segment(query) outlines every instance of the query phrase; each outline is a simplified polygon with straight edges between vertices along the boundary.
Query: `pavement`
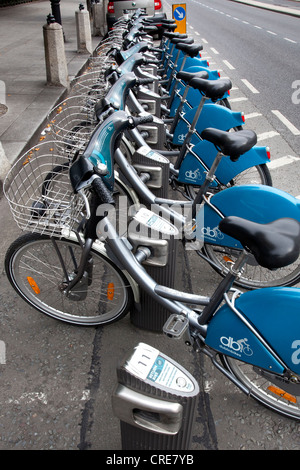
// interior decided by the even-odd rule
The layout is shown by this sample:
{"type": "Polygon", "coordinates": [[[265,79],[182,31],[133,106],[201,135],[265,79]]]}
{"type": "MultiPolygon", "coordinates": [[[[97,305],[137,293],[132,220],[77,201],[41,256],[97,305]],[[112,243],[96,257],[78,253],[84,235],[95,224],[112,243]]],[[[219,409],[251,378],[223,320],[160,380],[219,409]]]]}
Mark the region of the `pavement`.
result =
{"type": "MultiPolygon", "coordinates": [[[[33,2],[0,8],[0,142],[2,146],[0,150],[0,165],[6,163],[13,164],[19,156],[38,141],[38,135],[44,124],[48,113],[53,107],[63,99],[68,91],[65,87],[47,85],[43,31],[43,27],[47,22],[47,17],[51,10],[51,4],[49,0],[39,0],[33,2]]],[[[89,58],[90,53],[77,53],[77,36],[75,16],[75,12],[78,8],[79,2],[72,0],[63,0],[60,5],[61,16],[65,40],[64,46],[69,78],[71,80],[82,71],[89,58]]],[[[99,44],[101,37],[93,35],[92,40],[93,50],[99,44]]]]}
{"type": "MultiPolygon", "coordinates": [[[[43,36],[43,27],[46,22],[47,16],[51,11],[51,5],[49,0],[35,0],[31,2],[1,8],[0,23],[0,190],[5,169],[15,162],[17,158],[38,141],[39,134],[44,125],[48,113],[69,91],[63,87],[49,86],[46,82],[46,72],[43,36]]],[[[88,60],[89,54],[77,53],[77,38],[75,18],[75,12],[78,8],[78,2],[74,0],[63,0],[60,4],[62,23],[65,39],[65,52],[69,76],[70,80],[81,72],[88,60]]],[[[252,0],[233,0],[249,4],[255,7],[270,9],[281,13],[300,16],[300,0],[267,0],[263,3],[252,0]]],[[[96,48],[102,37],[92,36],[92,48],[96,48]]]]}

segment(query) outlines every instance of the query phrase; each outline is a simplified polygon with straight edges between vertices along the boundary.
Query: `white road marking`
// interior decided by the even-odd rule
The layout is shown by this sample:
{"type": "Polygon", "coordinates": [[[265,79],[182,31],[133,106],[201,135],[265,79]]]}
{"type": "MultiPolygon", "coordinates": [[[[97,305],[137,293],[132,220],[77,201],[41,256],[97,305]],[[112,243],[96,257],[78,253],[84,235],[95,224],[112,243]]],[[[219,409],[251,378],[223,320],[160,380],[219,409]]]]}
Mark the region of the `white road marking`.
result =
{"type": "Polygon", "coordinates": [[[272,113],[278,117],[278,118],[295,136],[300,135],[300,131],[284,116],[277,110],[272,110],[272,113]]]}
{"type": "Polygon", "coordinates": [[[255,112],[245,115],[245,119],[248,119],[246,120],[262,116],[262,114],[260,113],[255,112]]]}
{"type": "Polygon", "coordinates": [[[237,102],[246,101],[249,99],[246,97],[237,97],[239,98],[235,98],[231,99],[230,97],[230,101],[231,103],[233,102],[237,102]]]}
{"type": "Polygon", "coordinates": [[[281,135],[278,132],[274,131],[268,131],[270,132],[266,132],[258,135],[257,137],[257,141],[261,141],[267,139],[277,136],[281,135]]]}
{"type": "Polygon", "coordinates": [[[268,167],[271,169],[276,169],[289,164],[293,163],[297,161],[299,162],[300,160],[299,158],[291,155],[287,155],[282,157],[281,157],[268,163],[268,167]]]}
{"type": "Polygon", "coordinates": [[[235,70],[235,67],[226,60],[223,60],[223,63],[231,70],[235,70]]]}
{"type": "Polygon", "coordinates": [[[256,94],[260,93],[259,92],[249,81],[245,79],[241,79],[241,80],[248,88],[252,93],[256,94]]]}
{"type": "Polygon", "coordinates": [[[220,53],[214,48],[210,48],[210,49],[214,54],[218,55],[220,53]]]}
{"type": "Polygon", "coordinates": [[[267,34],[268,33],[272,35],[277,35],[277,33],[267,30],[267,34]]]}
{"type": "Polygon", "coordinates": [[[284,40],[285,40],[292,43],[297,44],[297,42],[288,38],[284,38],[284,40]]]}

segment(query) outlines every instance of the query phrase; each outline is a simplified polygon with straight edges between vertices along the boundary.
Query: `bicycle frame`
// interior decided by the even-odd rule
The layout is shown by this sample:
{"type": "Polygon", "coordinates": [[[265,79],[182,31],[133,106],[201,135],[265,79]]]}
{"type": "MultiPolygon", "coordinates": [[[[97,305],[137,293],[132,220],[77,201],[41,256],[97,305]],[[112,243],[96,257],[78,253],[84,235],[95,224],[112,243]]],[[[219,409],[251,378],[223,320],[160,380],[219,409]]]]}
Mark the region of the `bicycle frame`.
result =
{"type": "MultiPolygon", "coordinates": [[[[300,339],[299,334],[300,320],[297,310],[300,299],[300,290],[295,288],[270,288],[244,293],[235,290],[233,300],[229,300],[228,292],[246,261],[247,255],[244,250],[232,269],[221,282],[212,297],[199,296],[194,294],[189,294],[173,289],[158,285],[147,273],[136,257],[128,248],[125,242],[119,238],[109,220],[103,219],[101,227],[105,226],[106,242],[113,254],[121,265],[140,286],[158,302],[174,314],[186,318],[189,326],[191,338],[199,335],[206,345],[216,351],[242,360],[266,371],[266,373],[278,374],[282,377],[300,373],[300,339]],[[206,306],[200,314],[183,303],[206,306]],[[219,305],[225,297],[226,304],[218,310],[219,305]],[[282,310],[287,311],[284,324],[282,318],[282,310]],[[243,347],[243,342],[247,344],[247,348],[243,347]],[[206,311],[210,311],[209,315],[205,315],[206,311]]],[[[165,333],[172,337],[172,331],[165,325],[165,333]]],[[[97,228],[97,234],[101,237],[102,231],[97,228]]],[[[237,385],[241,386],[234,378],[230,377],[237,385]]]]}

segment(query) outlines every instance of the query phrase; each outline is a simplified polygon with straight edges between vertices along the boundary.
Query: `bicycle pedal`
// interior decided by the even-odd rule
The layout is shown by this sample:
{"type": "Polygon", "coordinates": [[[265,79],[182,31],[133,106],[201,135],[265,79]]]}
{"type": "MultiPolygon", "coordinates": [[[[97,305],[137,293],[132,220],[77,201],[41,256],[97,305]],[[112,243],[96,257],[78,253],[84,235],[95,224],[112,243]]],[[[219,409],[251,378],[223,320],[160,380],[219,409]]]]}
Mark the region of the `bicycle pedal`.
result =
{"type": "Polygon", "coordinates": [[[163,328],[163,333],[167,336],[171,338],[178,339],[182,338],[182,337],[188,328],[189,324],[189,322],[187,318],[182,315],[174,314],[172,314],[168,319],[164,325],[163,328]]]}

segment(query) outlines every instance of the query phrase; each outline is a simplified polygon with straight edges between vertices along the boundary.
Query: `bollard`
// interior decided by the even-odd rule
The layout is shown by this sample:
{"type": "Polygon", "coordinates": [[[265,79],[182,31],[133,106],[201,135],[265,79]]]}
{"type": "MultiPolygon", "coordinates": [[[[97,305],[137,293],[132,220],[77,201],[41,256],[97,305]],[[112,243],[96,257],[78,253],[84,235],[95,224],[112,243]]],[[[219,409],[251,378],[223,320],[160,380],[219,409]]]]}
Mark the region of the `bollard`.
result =
{"type": "Polygon", "coordinates": [[[43,31],[45,55],[47,84],[49,85],[69,87],[69,81],[67,65],[64,46],[64,42],[62,26],[54,21],[54,19],[50,14],[47,19],[47,24],[43,26],[43,31]]]}
{"type": "MultiPolygon", "coordinates": [[[[179,231],[174,225],[162,217],[147,209],[142,206],[134,216],[128,227],[128,239],[135,250],[140,246],[150,247],[151,251],[151,257],[143,262],[146,271],[159,285],[163,285],[172,288],[175,286],[177,253],[179,240],[179,231]]],[[[139,303],[135,303],[130,312],[130,318],[133,325],[139,328],[155,332],[162,333],[163,326],[170,315],[170,312],[156,301],[151,294],[142,288],[139,303]]]]}
{"type": "Polygon", "coordinates": [[[107,32],[107,28],[106,15],[104,7],[104,2],[99,3],[99,1],[94,2],[92,5],[93,29],[93,36],[104,36],[107,32]]]}
{"type": "Polygon", "coordinates": [[[115,416],[120,419],[122,450],[186,450],[190,449],[196,406],[199,395],[199,386],[193,376],[180,365],[173,360],[156,349],[144,343],[139,343],[132,353],[117,368],[117,375],[118,383],[112,395],[112,405],[115,416]]]}
{"type": "Polygon", "coordinates": [[[92,54],[92,41],[91,37],[90,16],[88,10],[84,10],[84,7],[81,3],[79,6],[79,10],[75,12],[76,19],[77,41],[77,53],[87,53],[92,54]]]}

